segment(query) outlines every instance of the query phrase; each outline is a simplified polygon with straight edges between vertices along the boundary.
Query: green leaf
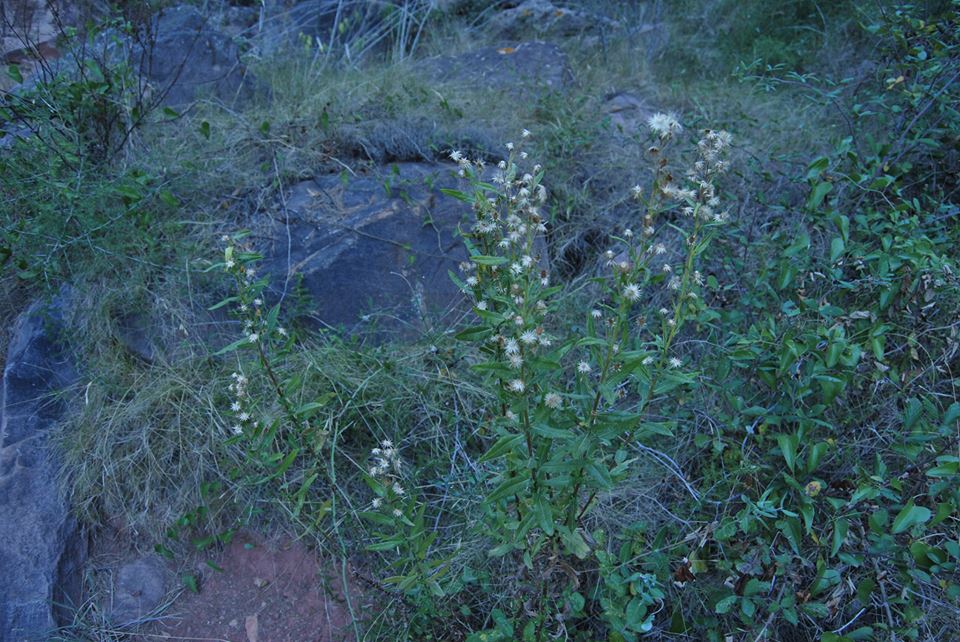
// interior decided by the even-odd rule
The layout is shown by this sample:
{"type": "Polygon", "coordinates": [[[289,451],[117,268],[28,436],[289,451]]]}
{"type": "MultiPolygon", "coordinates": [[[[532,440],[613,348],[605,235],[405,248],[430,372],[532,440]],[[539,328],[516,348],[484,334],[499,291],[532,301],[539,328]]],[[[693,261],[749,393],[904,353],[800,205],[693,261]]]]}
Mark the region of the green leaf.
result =
{"type": "Polygon", "coordinates": [[[826,196],[832,189],[832,184],[828,182],[820,182],[813,189],[807,203],[807,207],[810,209],[816,209],[823,201],[826,196]]]}
{"type": "Polygon", "coordinates": [[[19,84],[23,82],[23,77],[20,71],[19,66],[15,64],[12,64],[7,67],[7,74],[14,82],[19,84]]]}
{"type": "Polygon", "coordinates": [[[445,188],[441,188],[440,192],[444,194],[452,197],[456,199],[464,202],[471,203],[473,200],[471,196],[459,190],[445,188]]]}
{"type": "Polygon", "coordinates": [[[849,526],[849,521],[845,518],[839,518],[834,523],[831,551],[831,557],[836,556],[840,549],[846,537],[849,526]]]}
{"type": "Polygon", "coordinates": [[[799,437],[795,434],[777,434],[776,438],[781,451],[789,470],[794,471],[797,451],[799,443],[799,437]]]}
{"type": "Polygon", "coordinates": [[[248,346],[254,344],[251,344],[248,338],[245,337],[230,344],[215,352],[213,356],[219,356],[235,351],[240,348],[246,345],[248,346]]]}
{"type": "Polygon", "coordinates": [[[835,262],[843,253],[845,248],[845,244],[842,238],[836,237],[831,240],[830,259],[831,262],[835,262]]]}
{"type": "Polygon", "coordinates": [[[810,448],[807,458],[806,471],[808,474],[816,471],[823,457],[829,448],[829,444],[826,442],[819,442],[810,448]]]}
{"type": "Polygon", "coordinates": [[[195,575],[191,574],[183,574],[181,577],[181,581],[185,587],[186,587],[194,593],[199,593],[199,588],[197,579],[195,575]]]}
{"type": "Polygon", "coordinates": [[[580,559],[584,559],[589,555],[591,549],[578,530],[571,531],[562,531],[561,538],[563,542],[569,550],[573,554],[580,559]]]}
{"type": "Polygon", "coordinates": [[[523,476],[518,476],[506,479],[485,498],[487,502],[492,503],[502,499],[519,493],[530,481],[529,477],[523,476]]]}
{"type": "Polygon", "coordinates": [[[552,508],[549,501],[544,499],[543,496],[539,496],[536,500],[534,507],[536,514],[538,525],[548,536],[552,536],[554,532],[554,520],[552,508]]]}
{"type": "Polygon", "coordinates": [[[205,139],[209,140],[211,132],[210,123],[205,120],[201,122],[199,129],[200,133],[205,139]]]}
{"type": "Polygon", "coordinates": [[[910,500],[898,514],[894,520],[891,531],[894,535],[902,533],[914,526],[925,523],[930,520],[932,513],[928,508],[924,507],[915,506],[913,500],[910,500]]]}
{"type": "Polygon", "coordinates": [[[381,541],[367,546],[366,550],[377,552],[380,552],[393,550],[402,545],[404,540],[401,538],[394,538],[381,541]]]}
{"type": "Polygon", "coordinates": [[[231,303],[238,301],[239,297],[235,296],[231,296],[226,298],[214,305],[208,308],[208,311],[213,311],[223,307],[231,303]]]}
{"type": "Polygon", "coordinates": [[[733,607],[737,603],[738,597],[737,595],[731,595],[721,600],[716,604],[715,609],[716,614],[725,614],[729,612],[733,607]]]}
{"type": "Polygon", "coordinates": [[[505,264],[508,262],[508,258],[501,256],[477,255],[470,256],[470,261],[471,261],[479,265],[490,266],[497,266],[505,264]]]}
{"type": "Polygon", "coordinates": [[[478,461],[482,463],[496,459],[500,457],[511,450],[516,446],[522,443],[524,436],[518,433],[506,435],[502,437],[496,442],[482,455],[478,461]]]}
{"type": "Polygon", "coordinates": [[[476,341],[484,338],[489,335],[492,331],[488,326],[475,326],[473,327],[464,329],[455,335],[455,339],[462,341],[476,341]]]}

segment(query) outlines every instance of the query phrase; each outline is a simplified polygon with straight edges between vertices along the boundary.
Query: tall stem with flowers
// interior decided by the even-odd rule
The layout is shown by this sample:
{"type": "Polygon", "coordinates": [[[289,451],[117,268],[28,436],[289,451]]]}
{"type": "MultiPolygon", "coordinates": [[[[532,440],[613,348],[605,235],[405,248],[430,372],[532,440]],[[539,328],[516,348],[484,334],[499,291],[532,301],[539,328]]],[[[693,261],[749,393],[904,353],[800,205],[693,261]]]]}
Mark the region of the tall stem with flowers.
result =
{"type": "Polygon", "coordinates": [[[673,115],[657,114],[648,122],[655,141],[648,151],[654,166],[651,186],[633,188],[631,196],[641,207],[640,233],[627,228],[614,238],[620,247],[605,254],[611,272],[602,282],[602,298],[585,316],[585,335],[559,340],[551,321],[560,287],[551,284],[540,238],[546,230],[544,172],[521,147],[531,132],[523,131],[520,144],[507,144],[508,157],[492,169],[455,151],[451,154],[468,189],[447,192],[473,205],[475,221],[465,237],[470,255],[457,282],[472,299],[478,324],[461,332],[458,337],[476,343],[482,358],[474,367],[488,374],[499,400],[496,410],[481,420],[489,444],[481,460],[489,477],[483,504],[483,528],[495,540],[489,555],[515,557],[524,570],[526,595],[518,603],[514,621],[523,628],[524,639],[544,639],[557,635],[582,601],[570,598],[593,557],[604,571],[593,578],[606,620],[628,640],[650,628],[661,593],[649,576],[634,577],[611,571],[609,554],[587,527],[595,500],[628,476],[637,438],[670,431],[669,423],[650,421],[651,406],[670,402],[663,394],[692,380],[676,347],[682,326],[704,306],[699,291],[704,282],[696,264],[725,215],[720,212],[715,180],[727,168],[723,156],[731,137],[723,131],[705,131],[698,145],[698,157],[680,182],[673,177],[667,153],[683,128],[673,115]],[[659,324],[648,324],[640,301],[664,286],[673,301],[658,311],[659,324]],[[675,265],[663,260],[668,251],[663,238],[668,227],[675,229],[683,240],[682,260],[675,265]],[[681,214],[680,225],[665,221],[668,211],[681,214]]]}

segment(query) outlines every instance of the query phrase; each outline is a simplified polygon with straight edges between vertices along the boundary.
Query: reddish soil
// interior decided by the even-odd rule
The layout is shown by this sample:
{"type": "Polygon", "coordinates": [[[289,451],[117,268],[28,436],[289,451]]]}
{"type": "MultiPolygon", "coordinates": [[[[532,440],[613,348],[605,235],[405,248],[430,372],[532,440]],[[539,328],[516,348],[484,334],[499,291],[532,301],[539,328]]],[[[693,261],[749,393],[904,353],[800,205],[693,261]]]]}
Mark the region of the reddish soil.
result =
{"type": "MultiPolygon", "coordinates": [[[[264,540],[250,533],[241,533],[213,560],[223,571],[215,571],[205,564],[197,594],[186,590],[163,615],[162,621],[141,640],[155,639],[236,642],[336,642],[356,640],[337,563],[324,563],[303,545],[288,538],[264,540]]],[[[358,591],[351,589],[349,594],[354,611],[359,617],[369,610],[358,591]]]]}

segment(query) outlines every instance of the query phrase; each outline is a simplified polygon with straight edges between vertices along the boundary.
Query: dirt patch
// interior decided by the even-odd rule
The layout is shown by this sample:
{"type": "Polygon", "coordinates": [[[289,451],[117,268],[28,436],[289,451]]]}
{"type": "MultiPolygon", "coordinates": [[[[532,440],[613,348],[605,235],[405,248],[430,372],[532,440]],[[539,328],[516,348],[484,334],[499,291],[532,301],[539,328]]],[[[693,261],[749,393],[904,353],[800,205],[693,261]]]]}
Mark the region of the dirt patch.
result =
{"type": "MultiPolygon", "coordinates": [[[[338,562],[324,562],[302,544],[285,537],[265,540],[251,533],[241,533],[213,560],[222,571],[206,567],[199,582],[199,593],[184,591],[148,634],[138,638],[144,642],[157,639],[244,642],[338,642],[356,639],[338,562]]],[[[350,602],[357,617],[370,610],[354,587],[349,587],[350,602]]]]}

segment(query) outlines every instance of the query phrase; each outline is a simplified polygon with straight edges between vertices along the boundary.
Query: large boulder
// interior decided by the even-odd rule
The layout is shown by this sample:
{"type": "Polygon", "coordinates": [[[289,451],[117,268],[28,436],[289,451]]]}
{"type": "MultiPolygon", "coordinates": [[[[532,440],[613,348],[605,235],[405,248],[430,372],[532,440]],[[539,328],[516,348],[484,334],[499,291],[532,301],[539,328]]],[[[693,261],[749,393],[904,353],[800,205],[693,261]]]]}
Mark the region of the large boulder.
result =
{"type": "Polygon", "coordinates": [[[566,56],[560,48],[551,43],[535,41],[522,43],[516,46],[486,47],[457,55],[432,57],[419,63],[425,74],[440,81],[472,85],[491,86],[520,91],[528,88],[558,90],[573,82],[573,74],[566,56]]]}
{"type": "Polygon", "coordinates": [[[441,188],[456,188],[455,166],[447,163],[401,163],[380,171],[343,180],[337,175],[320,176],[293,186],[285,196],[286,207],[271,220],[265,233],[269,238],[265,261],[274,291],[289,296],[299,281],[310,298],[310,315],[323,324],[360,332],[371,327],[388,334],[407,333],[422,326],[421,322],[464,300],[448,274],[466,257],[457,227],[471,214],[469,206],[440,192],[441,188]]]}
{"type": "Polygon", "coordinates": [[[180,5],[163,11],[153,22],[153,31],[150,41],[143,46],[134,48],[134,60],[141,60],[141,68],[156,90],[163,93],[163,103],[172,106],[185,105],[200,97],[212,97],[229,102],[250,90],[250,83],[245,81],[246,71],[240,61],[240,51],[238,45],[226,35],[212,28],[202,14],[194,6],[180,5]]]}
{"type": "Polygon", "coordinates": [[[49,304],[35,303],[20,317],[13,331],[3,376],[0,400],[0,570],[0,642],[47,639],[45,634],[68,617],[67,606],[77,604],[81,593],[81,568],[86,555],[86,541],[57,485],[58,463],[47,437],[62,416],[67,406],[62,393],[77,381],[77,373],[61,342],[69,293],[64,292],[49,304]]]}

